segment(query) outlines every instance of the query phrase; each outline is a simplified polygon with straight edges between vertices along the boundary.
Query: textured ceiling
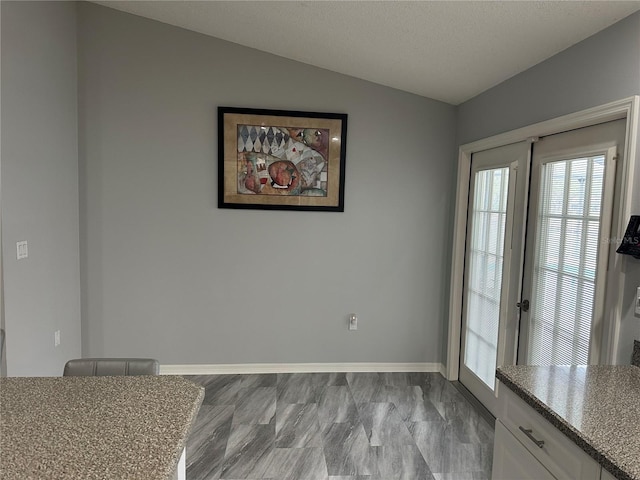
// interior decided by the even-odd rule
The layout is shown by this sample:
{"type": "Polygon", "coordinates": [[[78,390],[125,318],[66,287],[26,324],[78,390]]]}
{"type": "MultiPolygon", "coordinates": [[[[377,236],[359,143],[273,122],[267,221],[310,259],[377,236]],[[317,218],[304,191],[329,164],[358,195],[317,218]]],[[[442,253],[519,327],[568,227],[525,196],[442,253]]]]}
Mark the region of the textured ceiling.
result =
{"type": "Polygon", "coordinates": [[[565,49],[640,9],[640,1],[393,1],[96,1],[103,5],[195,31],[313,65],[453,104],[458,104],[565,49]]]}

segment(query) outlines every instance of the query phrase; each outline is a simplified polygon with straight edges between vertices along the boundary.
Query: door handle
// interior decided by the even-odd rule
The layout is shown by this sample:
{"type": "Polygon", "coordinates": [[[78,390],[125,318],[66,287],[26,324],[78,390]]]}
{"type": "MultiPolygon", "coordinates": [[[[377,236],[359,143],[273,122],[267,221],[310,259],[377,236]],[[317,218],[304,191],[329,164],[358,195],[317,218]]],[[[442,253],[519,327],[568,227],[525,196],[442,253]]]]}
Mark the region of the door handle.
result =
{"type": "Polygon", "coordinates": [[[524,427],[520,426],[519,425],[519,429],[531,440],[540,448],[543,448],[545,442],[542,440],[538,440],[534,437],[532,433],[532,429],[525,429],[524,427]]]}
{"type": "Polygon", "coordinates": [[[521,311],[526,312],[528,311],[530,307],[530,303],[528,299],[527,301],[526,299],[521,302],[516,303],[516,307],[518,307],[521,311]]]}

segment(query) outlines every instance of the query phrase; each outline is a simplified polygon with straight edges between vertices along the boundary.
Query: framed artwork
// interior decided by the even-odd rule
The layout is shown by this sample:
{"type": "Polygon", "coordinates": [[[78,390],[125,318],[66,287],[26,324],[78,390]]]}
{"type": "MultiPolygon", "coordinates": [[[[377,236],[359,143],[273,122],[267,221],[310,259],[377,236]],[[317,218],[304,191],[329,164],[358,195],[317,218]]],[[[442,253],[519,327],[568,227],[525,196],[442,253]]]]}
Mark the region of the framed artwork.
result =
{"type": "Polygon", "coordinates": [[[225,107],[218,107],[219,171],[218,208],[325,211],[343,212],[347,115],[343,114],[225,107]]]}

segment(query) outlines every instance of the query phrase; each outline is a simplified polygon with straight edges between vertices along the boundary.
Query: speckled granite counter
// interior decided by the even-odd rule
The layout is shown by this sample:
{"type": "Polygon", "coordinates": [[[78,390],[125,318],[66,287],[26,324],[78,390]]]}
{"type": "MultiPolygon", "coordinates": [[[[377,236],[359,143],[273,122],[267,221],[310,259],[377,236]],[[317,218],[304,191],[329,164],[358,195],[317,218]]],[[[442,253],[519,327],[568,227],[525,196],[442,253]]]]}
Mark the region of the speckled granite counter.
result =
{"type": "Polygon", "coordinates": [[[118,377],[0,378],[0,478],[5,480],[52,479],[125,479],[156,480],[172,478],[192,425],[204,397],[203,389],[181,377],[159,376],[118,377]]]}
{"type": "Polygon", "coordinates": [[[640,480],[640,368],[633,366],[510,366],[499,368],[496,374],[497,378],[616,477],[621,480],[640,480]]]}

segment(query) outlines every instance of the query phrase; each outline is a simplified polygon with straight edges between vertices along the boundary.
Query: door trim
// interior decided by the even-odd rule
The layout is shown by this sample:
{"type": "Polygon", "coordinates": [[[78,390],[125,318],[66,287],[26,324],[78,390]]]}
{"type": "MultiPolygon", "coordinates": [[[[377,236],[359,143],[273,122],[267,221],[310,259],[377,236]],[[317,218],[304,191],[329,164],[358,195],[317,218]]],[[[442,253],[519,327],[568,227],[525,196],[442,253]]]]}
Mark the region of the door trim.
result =
{"type": "MultiPolygon", "coordinates": [[[[620,199],[615,204],[619,207],[613,212],[612,238],[623,238],[627,220],[632,212],[632,190],[636,160],[640,99],[638,95],[528,126],[459,146],[458,161],[457,186],[453,236],[449,307],[448,344],[446,363],[446,376],[449,381],[458,380],[461,332],[465,247],[468,199],[469,199],[471,158],[473,153],[509,144],[528,140],[533,141],[540,137],[619,119],[626,119],[625,151],[622,159],[620,199]]],[[[618,292],[607,296],[606,303],[609,314],[605,320],[608,324],[608,331],[603,335],[604,341],[602,359],[612,364],[616,363],[624,281],[621,256],[614,256],[615,261],[610,264],[607,276],[608,292],[618,292]]]]}

